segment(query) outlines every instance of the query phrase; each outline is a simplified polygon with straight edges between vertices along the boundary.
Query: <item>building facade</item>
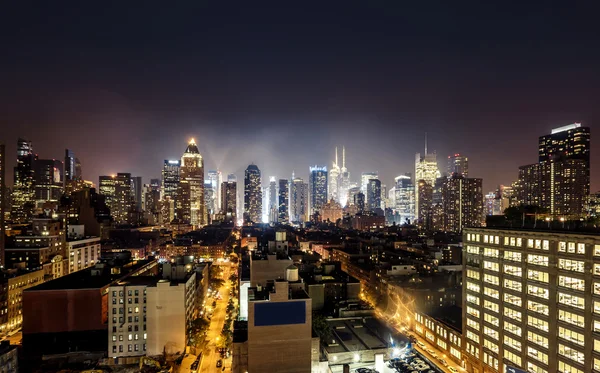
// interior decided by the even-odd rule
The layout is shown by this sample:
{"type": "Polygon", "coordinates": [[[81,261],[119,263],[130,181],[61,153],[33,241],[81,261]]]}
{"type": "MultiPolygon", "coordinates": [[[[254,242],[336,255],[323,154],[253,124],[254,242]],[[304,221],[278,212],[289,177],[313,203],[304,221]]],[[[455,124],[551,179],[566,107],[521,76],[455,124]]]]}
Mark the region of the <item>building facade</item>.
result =
{"type": "Polygon", "coordinates": [[[466,178],[468,177],[468,158],[457,153],[449,156],[448,157],[447,177],[457,176],[460,176],[466,178]]]}
{"type": "Polygon", "coordinates": [[[164,163],[162,173],[161,198],[169,197],[174,200],[176,197],[180,179],[180,170],[181,164],[180,160],[164,160],[164,163]]]}
{"type": "Polygon", "coordinates": [[[464,355],[467,359],[467,372],[488,372],[523,371],[539,373],[556,373],[560,372],[581,373],[600,370],[600,339],[596,337],[600,329],[600,236],[582,233],[535,230],[479,228],[466,228],[463,233],[465,251],[463,257],[463,298],[466,302],[463,312],[464,355]]]}
{"type": "Polygon", "coordinates": [[[184,222],[188,223],[196,228],[205,224],[206,218],[204,191],[204,168],[203,159],[193,138],[188,145],[181,159],[180,174],[180,179],[176,201],[177,211],[177,218],[184,222]]]}
{"type": "Polygon", "coordinates": [[[289,194],[289,184],[288,180],[284,179],[279,179],[278,202],[278,223],[287,223],[289,220],[289,204],[290,199],[289,194]]]}
{"type": "Polygon", "coordinates": [[[295,222],[304,223],[307,219],[308,209],[309,191],[308,184],[304,183],[303,179],[299,178],[293,178],[290,185],[290,195],[289,199],[290,207],[290,221],[295,222]]]}
{"type": "Polygon", "coordinates": [[[259,169],[255,164],[250,164],[245,171],[244,188],[244,222],[248,221],[256,223],[262,223],[262,202],[261,173],[259,169]]]}
{"type": "Polygon", "coordinates": [[[309,168],[310,174],[309,185],[310,193],[310,210],[311,214],[312,214],[320,210],[327,201],[328,187],[328,174],[326,166],[314,166],[309,168]]]}

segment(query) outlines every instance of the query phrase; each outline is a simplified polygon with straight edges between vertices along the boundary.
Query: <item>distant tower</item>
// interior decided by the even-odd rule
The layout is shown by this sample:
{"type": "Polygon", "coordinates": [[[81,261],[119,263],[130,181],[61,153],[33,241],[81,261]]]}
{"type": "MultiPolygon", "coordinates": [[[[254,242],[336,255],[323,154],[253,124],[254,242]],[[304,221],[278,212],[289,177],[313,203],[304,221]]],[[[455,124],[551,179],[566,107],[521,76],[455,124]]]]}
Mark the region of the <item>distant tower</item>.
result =
{"type": "Polygon", "coordinates": [[[424,220],[425,217],[420,215],[421,206],[430,206],[430,201],[424,201],[424,203],[420,203],[419,199],[423,196],[428,196],[429,190],[433,188],[436,180],[441,174],[438,168],[436,155],[435,153],[429,154],[427,149],[427,134],[425,134],[425,152],[424,156],[416,152],[415,163],[415,183],[416,187],[415,194],[415,215],[417,220],[424,220]],[[423,187],[428,189],[423,192],[419,191],[423,187]]]}
{"type": "Polygon", "coordinates": [[[164,200],[167,196],[174,200],[176,199],[177,191],[179,186],[180,176],[180,167],[181,163],[180,160],[164,160],[164,163],[162,173],[161,200],[164,200]]]}
{"type": "Polygon", "coordinates": [[[244,221],[247,222],[262,223],[262,198],[261,175],[259,168],[256,165],[250,164],[245,171],[244,188],[244,221]]]}
{"type": "Polygon", "coordinates": [[[29,221],[35,207],[34,162],[37,158],[33,152],[31,141],[19,138],[17,145],[17,164],[14,170],[14,179],[11,218],[16,222],[24,223],[29,221]]]}
{"type": "Polygon", "coordinates": [[[345,207],[349,204],[353,203],[353,201],[349,200],[349,195],[348,195],[350,187],[350,174],[347,169],[345,163],[346,156],[345,155],[345,146],[342,149],[342,166],[340,170],[339,185],[339,201],[341,206],[345,207]]]}
{"type": "Polygon", "coordinates": [[[205,224],[204,173],[204,168],[203,159],[194,140],[195,139],[191,139],[181,159],[180,174],[180,179],[178,191],[177,202],[178,218],[183,221],[189,223],[194,227],[198,227],[205,224]]]}
{"type": "Polygon", "coordinates": [[[333,166],[329,172],[328,177],[328,198],[329,200],[333,199],[334,201],[339,202],[339,194],[340,178],[341,170],[338,164],[338,149],[336,146],[335,151],[335,161],[333,162],[333,166]]]}
{"type": "Polygon", "coordinates": [[[327,185],[328,175],[326,166],[315,166],[309,168],[310,172],[309,186],[310,190],[310,207],[311,215],[320,210],[325,203],[327,203],[327,193],[328,189],[327,185]]]}
{"type": "Polygon", "coordinates": [[[289,200],[289,218],[291,222],[300,223],[304,223],[307,219],[308,209],[309,191],[308,184],[303,181],[303,179],[293,177],[290,185],[289,200]]]}
{"type": "Polygon", "coordinates": [[[289,210],[289,189],[288,180],[284,179],[280,179],[279,182],[278,205],[278,223],[287,223],[289,218],[289,213],[288,208],[289,210]]]}
{"type": "Polygon", "coordinates": [[[456,154],[448,156],[448,165],[447,169],[448,177],[457,176],[461,176],[467,179],[468,175],[468,158],[457,153],[456,154]]]}

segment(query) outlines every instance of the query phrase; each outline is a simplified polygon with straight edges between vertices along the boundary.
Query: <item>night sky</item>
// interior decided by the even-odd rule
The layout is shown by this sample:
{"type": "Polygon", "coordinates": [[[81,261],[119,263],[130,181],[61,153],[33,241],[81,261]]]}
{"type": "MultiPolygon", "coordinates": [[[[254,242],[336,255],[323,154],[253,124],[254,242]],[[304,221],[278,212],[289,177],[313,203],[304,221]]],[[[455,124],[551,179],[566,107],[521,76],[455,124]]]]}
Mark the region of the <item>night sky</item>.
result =
{"type": "MultiPolygon", "coordinates": [[[[22,1],[4,4],[0,13],[0,140],[7,145],[8,166],[14,166],[17,137],[29,138],[40,158],[62,158],[65,148],[71,148],[82,161],[84,177],[97,183],[99,175],[126,171],[147,179],[160,176],[163,159],[179,158],[191,136],[195,138],[205,161],[206,170],[217,168],[240,177],[250,161],[257,164],[265,176],[290,177],[293,170],[306,179],[310,164],[331,164],[335,146],[346,145],[347,165],[354,180],[363,171],[379,171],[382,182],[390,186],[395,175],[414,171],[415,152],[423,152],[424,132],[428,132],[430,150],[436,150],[443,170],[447,154],[459,152],[469,156],[470,176],[484,178],[484,192],[516,180],[519,165],[537,162],[537,138],[553,128],[577,121],[591,127],[593,143],[600,118],[600,35],[595,2],[566,2],[561,6],[540,2],[444,2],[333,2],[281,2],[277,3],[202,1],[167,2],[87,2],[60,2],[71,7],[57,7],[53,1],[31,6],[22,1]]],[[[592,192],[600,188],[600,151],[592,150],[592,192]]]]}

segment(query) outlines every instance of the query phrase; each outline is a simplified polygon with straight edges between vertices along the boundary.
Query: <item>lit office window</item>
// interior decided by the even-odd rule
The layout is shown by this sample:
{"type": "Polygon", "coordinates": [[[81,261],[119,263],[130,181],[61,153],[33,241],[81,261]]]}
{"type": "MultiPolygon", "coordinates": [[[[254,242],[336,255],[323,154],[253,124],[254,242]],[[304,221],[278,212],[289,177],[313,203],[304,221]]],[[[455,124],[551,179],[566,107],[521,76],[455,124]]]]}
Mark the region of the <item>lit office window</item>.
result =
{"type": "Polygon", "coordinates": [[[539,334],[535,333],[531,331],[528,331],[528,341],[534,343],[543,347],[548,348],[548,338],[545,337],[539,334]]]}
{"type": "Polygon", "coordinates": [[[450,354],[456,358],[460,360],[461,358],[462,360],[462,356],[460,351],[453,347],[450,347],[450,354]]]}
{"type": "Polygon", "coordinates": [[[475,304],[479,306],[480,304],[480,298],[471,294],[467,294],[467,302],[475,304]]]}
{"type": "Polygon", "coordinates": [[[484,274],[484,282],[494,285],[499,286],[499,277],[487,274],[484,274]]]}
{"type": "Polygon", "coordinates": [[[528,316],[528,325],[535,328],[548,332],[548,322],[546,321],[532,316],[528,316]]]}
{"type": "Polygon", "coordinates": [[[585,287],[585,280],[583,279],[565,276],[560,275],[562,276],[559,276],[559,286],[569,288],[574,290],[583,291],[584,291],[585,287]]]}
{"type": "Polygon", "coordinates": [[[522,329],[518,326],[507,321],[504,321],[504,330],[506,330],[516,335],[521,336],[522,334],[522,329]]]}
{"type": "Polygon", "coordinates": [[[578,315],[578,314],[563,310],[558,310],[558,316],[561,321],[580,327],[584,327],[585,323],[585,317],[582,315],[578,315]]]}
{"type": "Polygon", "coordinates": [[[504,268],[504,273],[507,274],[514,276],[521,277],[522,275],[522,269],[523,268],[510,265],[506,265],[505,263],[504,268]]]}
{"type": "Polygon", "coordinates": [[[510,337],[505,335],[504,338],[504,344],[509,346],[514,349],[518,351],[521,350],[522,346],[521,342],[510,337]]]}
{"type": "Polygon", "coordinates": [[[499,299],[499,291],[491,288],[485,287],[484,288],[484,294],[490,297],[497,299],[499,299]]]}
{"type": "Polygon", "coordinates": [[[504,259],[507,260],[511,261],[520,262],[522,261],[522,254],[519,252],[509,251],[505,251],[504,254],[504,259]]]}
{"type": "Polygon", "coordinates": [[[480,275],[479,271],[468,269],[467,272],[467,277],[470,278],[478,280],[480,279],[480,275]]]}
{"type": "Polygon", "coordinates": [[[522,286],[521,282],[516,281],[512,280],[504,279],[504,287],[508,289],[510,289],[514,291],[521,292],[522,290],[522,286]]]}
{"type": "Polygon", "coordinates": [[[549,299],[549,290],[546,288],[533,285],[528,285],[527,288],[527,293],[530,295],[538,297],[545,299],[549,299]]]}
{"type": "Polygon", "coordinates": [[[584,263],[583,261],[579,261],[567,259],[561,259],[563,258],[559,259],[559,269],[562,269],[570,271],[579,272],[583,273],[584,271],[584,263]]]}
{"type": "Polygon", "coordinates": [[[480,311],[472,307],[468,306],[467,307],[467,314],[471,315],[477,318],[481,317],[480,316],[480,311]]]}
{"type": "Polygon", "coordinates": [[[492,355],[490,355],[484,352],[484,363],[488,365],[496,370],[498,370],[498,360],[492,355]]]}
{"type": "Polygon", "coordinates": [[[528,263],[531,264],[542,266],[548,266],[548,256],[540,255],[528,254],[527,259],[528,263]]]}
{"type": "Polygon", "coordinates": [[[594,256],[600,256],[600,245],[594,245],[594,256]]]}
{"type": "Polygon", "coordinates": [[[584,345],[584,338],[583,334],[561,327],[559,327],[559,337],[570,341],[579,345],[584,345]]]}
{"type": "Polygon", "coordinates": [[[528,356],[537,360],[545,364],[548,364],[548,355],[532,347],[528,347],[527,352],[528,356]]]}
{"type": "Polygon", "coordinates": [[[549,315],[549,309],[548,305],[540,303],[533,301],[529,301],[527,302],[528,308],[528,310],[543,314],[547,316],[549,315]]]}
{"type": "Polygon", "coordinates": [[[484,300],[484,308],[492,311],[498,313],[499,311],[499,305],[495,303],[491,302],[487,300],[484,300]]]}
{"type": "Polygon", "coordinates": [[[499,250],[497,249],[488,248],[484,248],[484,252],[483,255],[487,257],[498,258],[499,256],[499,250]]]}
{"type": "Polygon", "coordinates": [[[479,247],[475,246],[467,245],[467,252],[468,254],[472,254],[479,255],[480,253],[480,251],[479,247]]]}
{"type": "Polygon", "coordinates": [[[498,317],[496,317],[490,314],[486,313],[484,313],[484,320],[489,323],[496,326],[497,328],[499,325],[499,321],[498,317]]]}
{"type": "Polygon", "coordinates": [[[504,358],[512,362],[518,366],[521,366],[522,362],[521,357],[518,355],[510,351],[506,350],[504,352],[504,358]]]}
{"type": "Polygon", "coordinates": [[[567,305],[573,307],[577,308],[584,309],[585,303],[584,298],[569,294],[559,292],[558,295],[558,299],[559,303],[567,305]]]}
{"type": "Polygon", "coordinates": [[[518,311],[512,309],[505,306],[504,309],[504,316],[505,316],[513,320],[520,322],[522,321],[522,313],[518,311]]]}
{"type": "Polygon", "coordinates": [[[584,373],[583,371],[576,368],[568,364],[561,361],[559,361],[558,366],[559,372],[564,373],[584,373]]]}
{"type": "Polygon", "coordinates": [[[496,353],[500,352],[499,351],[498,345],[489,340],[484,338],[484,347],[496,353]]]}
{"type": "Polygon", "coordinates": [[[479,293],[480,291],[480,286],[478,284],[468,281],[467,282],[467,289],[471,291],[479,293]]]}
{"type": "Polygon", "coordinates": [[[508,293],[504,293],[503,296],[504,301],[507,303],[520,307],[522,306],[522,299],[520,296],[514,295],[508,293]]]}
{"type": "Polygon", "coordinates": [[[471,330],[467,330],[466,334],[466,338],[467,338],[479,344],[480,338],[479,340],[479,335],[470,331],[471,330]]]}
{"type": "Polygon", "coordinates": [[[538,366],[531,362],[528,362],[527,365],[527,371],[533,373],[548,373],[548,371],[538,366]]]}
{"type": "Polygon", "coordinates": [[[548,283],[549,281],[549,276],[547,272],[544,272],[531,269],[527,271],[528,277],[528,279],[536,281],[548,283]]]}
{"type": "Polygon", "coordinates": [[[559,354],[579,363],[583,364],[584,362],[584,353],[575,349],[559,343],[558,348],[558,352],[559,354]]]}
{"type": "Polygon", "coordinates": [[[486,326],[484,326],[484,333],[485,335],[494,339],[497,340],[499,339],[499,335],[498,331],[486,326]]]}
{"type": "Polygon", "coordinates": [[[497,272],[499,271],[499,264],[494,262],[485,261],[483,262],[484,266],[484,270],[485,269],[497,272]]]}

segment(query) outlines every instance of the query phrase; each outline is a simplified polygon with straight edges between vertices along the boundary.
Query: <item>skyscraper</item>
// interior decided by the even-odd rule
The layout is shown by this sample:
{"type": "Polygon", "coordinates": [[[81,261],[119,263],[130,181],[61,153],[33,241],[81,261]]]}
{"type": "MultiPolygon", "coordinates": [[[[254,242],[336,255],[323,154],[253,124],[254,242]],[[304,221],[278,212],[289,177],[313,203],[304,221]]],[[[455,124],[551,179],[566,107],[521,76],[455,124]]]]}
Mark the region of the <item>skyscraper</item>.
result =
{"type": "Polygon", "coordinates": [[[221,188],[220,188],[222,181],[222,175],[221,171],[217,170],[209,170],[207,174],[207,181],[205,185],[209,184],[213,191],[212,205],[215,212],[220,211],[221,209],[221,188]]]}
{"type": "Polygon", "coordinates": [[[410,176],[405,174],[406,175],[401,175],[395,178],[395,208],[400,216],[400,221],[404,223],[408,222],[413,223],[415,216],[415,188],[410,176]]]}
{"type": "Polygon", "coordinates": [[[288,209],[289,205],[289,193],[288,180],[284,179],[279,179],[278,207],[278,223],[287,223],[289,218],[289,213],[288,209]]]}
{"type": "Polygon", "coordinates": [[[539,137],[539,154],[538,163],[520,167],[518,180],[515,186],[515,192],[518,203],[530,205],[536,205],[546,209],[554,216],[578,219],[584,216],[587,209],[586,205],[590,190],[590,127],[582,127],[579,122],[552,130],[552,134],[539,137]]]}
{"type": "Polygon", "coordinates": [[[235,222],[235,218],[237,214],[237,183],[234,179],[233,182],[229,176],[228,181],[222,182],[221,187],[221,204],[222,208],[221,212],[225,215],[225,220],[229,222],[235,222]]]}
{"type": "Polygon", "coordinates": [[[203,159],[194,140],[192,138],[181,158],[180,175],[180,180],[176,202],[178,210],[178,218],[183,221],[190,223],[193,227],[198,227],[205,224],[205,218],[204,175],[204,168],[203,159]]]}
{"type": "Polygon", "coordinates": [[[333,199],[334,201],[339,202],[340,177],[341,170],[338,164],[338,150],[336,146],[335,151],[335,159],[333,165],[328,174],[328,198],[329,200],[333,199]]]}
{"type": "Polygon", "coordinates": [[[359,192],[355,194],[353,198],[354,202],[354,204],[357,208],[358,213],[362,213],[361,214],[365,211],[365,196],[362,192],[358,191],[359,192]]]}
{"type": "Polygon", "coordinates": [[[161,200],[168,196],[174,200],[176,197],[180,179],[180,170],[181,162],[178,160],[164,160],[162,175],[161,200]]]}
{"type": "Polygon", "coordinates": [[[301,223],[306,222],[308,211],[309,189],[308,184],[304,182],[302,178],[293,178],[291,182],[290,189],[289,201],[290,207],[290,222],[301,223]]]}
{"type": "Polygon", "coordinates": [[[435,152],[431,154],[427,152],[427,138],[425,138],[425,152],[423,156],[419,153],[416,154],[415,165],[415,179],[416,183],[415,200],[415,215],[417,219],[422,222],[425,217],[425,214],[421,214],[420,209],[421,206],[430,206],[431,200],[422,204],[418,200],[422,196],[428,195],[430,189],[432,190],[433,187],[437,178],[441,176],[437,163],[437,158],[435,152]],[[419,188],[422,186],[429,189],[424,193],[420,193],[419,188]],[[426,182],[424,184],[420,181],[426,182]]]}
{"type": "Polygon", "coordinates": [[[369,179],[367,186],[367,192],[366,196],[367,202],[367,208],[369,211],[374,212],[378,209],[381,209],[381,197],[382,193],[381,188],[381,184],[380,180],[376,179],[369,179]]]}
{"type": "Polygon", "coordinates": [[[448,177],[451,177],[455,175],[464,177],[468,177],[468,158],[457,153],[456,154],[448,156],[448,167],[447,169],[448,177]]]}
{"type": "Polygon", "coordinates": [[[68,182],[72,181],[76,178],[75,173],[76,172],[75,167],[75,159],[76,159],[74,154],[71,150],[67,149],[65,149],[64,170],[64,179],[65,187],[68,182]]]}
{"type": "Polygon", "coordinates": [[[433,186],[425,180],[422,179],[417,181],[417,187],[415,193],[415,204],[416,202],[415,210],[418,211],[418,215],[416,215],[416,220],[419,227],[427,229],[431,229],[432,225],[432,217],[433,186]]]}
{"type": "Polygon", "coordinates": [[[12,205],[12,219],[16,222],[27,222],[32,215],[35,205],[34,162],[38,157],[33,153],[31,141],[19,138],[17,144],[17,164],[14,170],[14,179],[12,205]]]}
{"type": "Polygon", "coordinates": [[[277,181],[275,176],[271,176],[269,180],[268,195],[268,215],[270,223],[276,223],[278,220],[278,212],[279,206],[277,188],[277,181]]]}
{"type": "Polygon", "coordinates": [[[131,173],[118,173],[117,175],[103,176],[99,176],[99,193],[105,197],[105,202],[109,209],[114,222],[117,224],[123,224],[130,223],[130,212],[132,212],[133,204],[131,173]]]}
{"type": "Polygon", "coordinates": [[[350,188],[350,174],[347,169],[345,163],[346,156],[345,155],[345,147],[343,147],[342,152],[342,167],[340,168],[339,187],[338,186],[339,194],[339,201],[342,207],[345,207],[351,202],[348,195],[348,192],[350,188]]]}
{"type": "Polygon", "coordinates": [[[51,159],[35,159],[33,165],[35,197],[36,207],[40,208],[47,201],[57,202],[63,194],[63,184],[61,181],[61,170],[63,165],[60,161],[51,159]]]}
{"type": "Polygon", "coordinates": [[[244,222],[262,223],[262,196],[261,173],[259,169],[255,164],[250,164],[245,171],[244,188],[244,222]]]}
{"type": "Polygon", "coordinates": [[[361,182],[360,189],[363,194],[367,195],[368,193],[367,189],[368,187],[369,180],[374,179],[379,179],[378,172],[363,172],[361,175],[361,182]]]}
{"type": "Polygon", "coordinates": [[[314,166],[309,168],[310,172],[309,184],[310,192],[310,209],[312,215],[321,208],[327,201],[328,188],[327,183],[328,178],[327,167],[325,166],[314,166]]]}
{"type": "Polygon", "coordinates": [[[479,227],[483,225],[483,202],[482,179],[478,178],[464,178],[459,176],[449,177],[445,185],[444,196],[444,207],[443,216],[445,220],[444,231],[460,233],[466,227],[479,227]]]}
{"type": "Polygon", "coordinates": [[[143,188],[143,183],[142,178],[141,176],[131,177],[132,197],[133,201],[133,205],[135,206],[136,211],[141,212],[142,210],[143,188]]]}

